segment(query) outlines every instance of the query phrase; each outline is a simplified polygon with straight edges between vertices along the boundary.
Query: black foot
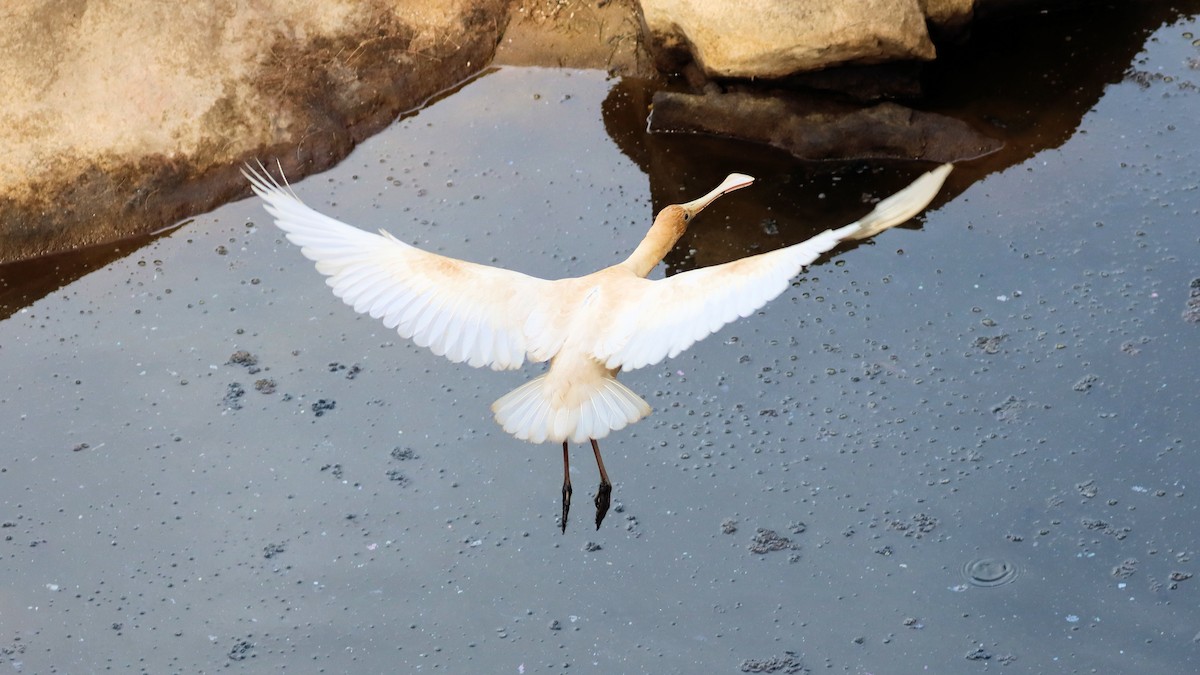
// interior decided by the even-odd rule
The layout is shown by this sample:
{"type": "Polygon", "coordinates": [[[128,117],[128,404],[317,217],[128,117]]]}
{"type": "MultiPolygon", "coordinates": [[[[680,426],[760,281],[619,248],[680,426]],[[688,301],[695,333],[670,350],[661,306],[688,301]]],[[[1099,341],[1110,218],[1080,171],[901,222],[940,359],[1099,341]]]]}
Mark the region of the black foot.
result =
{"type": "Polygon", "coordinates": [[[596,517],[595,522],[597,531],[600,527],[609,509],[612,486],[610,483],[600,483],[594,502],[596,507],[596,517]]]}
{"type": "Polygon", "coordinates": [[[562,491],[562,504],[561,525],[561,529],[564,534],[567,526],[569,509],[570,507],[572,492],[572,488],[570,484],[564,484],[562,491]]]}

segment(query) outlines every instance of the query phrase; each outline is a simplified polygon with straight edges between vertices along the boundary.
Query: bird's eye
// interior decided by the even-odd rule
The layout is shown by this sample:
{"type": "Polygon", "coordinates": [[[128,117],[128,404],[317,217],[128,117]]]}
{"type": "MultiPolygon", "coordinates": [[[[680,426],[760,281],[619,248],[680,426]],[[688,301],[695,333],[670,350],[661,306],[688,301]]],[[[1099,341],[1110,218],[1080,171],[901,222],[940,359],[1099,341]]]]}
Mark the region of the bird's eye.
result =
{"type": "Polygon", "coordinates": [[[689,220],[690,220],[690,214],[686,213],[683,214],[683,219],[685,222],[689,220]]]}

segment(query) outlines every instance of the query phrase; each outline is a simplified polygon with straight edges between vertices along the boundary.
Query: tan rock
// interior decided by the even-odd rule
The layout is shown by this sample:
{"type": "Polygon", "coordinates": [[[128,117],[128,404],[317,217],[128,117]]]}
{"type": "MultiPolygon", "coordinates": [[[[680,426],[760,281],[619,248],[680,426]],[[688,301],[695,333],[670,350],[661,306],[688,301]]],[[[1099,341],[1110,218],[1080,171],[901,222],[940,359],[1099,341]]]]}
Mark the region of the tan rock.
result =
{"type": "Polygon", "coordinates": [[[966,28],[974,17],[975,7],[975,0],[920,0],[921,9],[928,21],[940,37],[951,36],[962,36],[966,28]]]}
{"type": "Polygon", "coordinates": [[[494,59],[495,65],[536,66],[593,69],[603,69],[614,75],[647,77],[656,75],[642,44],[640,24],[636,17],[635,0],[569,0],[517,0],[510,10],[506,31],[497,47],[494,59]]]}
{"type": "Polygon", "coordinates": [[[920,0],[747,0],[729,3],[718,0],[641,0],[642,14],[651,44],[666,51],[686,46],[702,70],[710,77],[779,78],[798,72],[845,64],[871,64],[894,60],[933,59],[936,51],[929,37],[920,0]]]}
{"type": "Polygon", "coordinates": [[[332,164],[354,144],[408,109],[481,68],[490,58],[503,25],[504,0],[261,0],[253,3],[213,0],[164,3],[157,0],[49,0],[0,4],[0,82],[6,101],[0,112],[0,262],[132,235],[212,207],[245,190],[235,168],[247,158],[280,155],[301,174],[332,164]]]}

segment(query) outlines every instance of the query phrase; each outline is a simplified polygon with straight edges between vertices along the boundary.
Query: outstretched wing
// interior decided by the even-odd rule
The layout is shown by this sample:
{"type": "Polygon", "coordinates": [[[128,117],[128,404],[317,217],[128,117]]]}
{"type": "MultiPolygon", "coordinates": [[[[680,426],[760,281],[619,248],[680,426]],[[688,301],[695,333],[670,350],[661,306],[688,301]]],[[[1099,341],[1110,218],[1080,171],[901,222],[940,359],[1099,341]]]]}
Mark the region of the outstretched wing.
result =
{"type": "Polygon", "coordinates": [[[952,167],[947,164],[923,175],[903,190],[882,201],[868,214],[858,221],[835,230],[827,230],[804,242],[785,248],[720,265],[689,271],[663,280],[629,279],[620,295],[636,300],[620,306],[597,337],[591,353],[608,368],[637,369],[674,356],[738,318],[748,316],[784,291],[793,277],[803,268],[844,240],[863,238],[908,220],[928,205],[940,188],[952,167]]]}
{"type": "Polygon", "coordinates": [[[300,201],[293,191],[249,166],[243,172],[279,227],[324,276],[335,295],[359,312],[371,315],[413,342],[453,361],[498,370],[520,368],[531,345],[522,327],[545,287],[552,282],[504,269],[477,264],[427,252],[411,246],[381,230],[379,235],[364,231],[317,212],[300,201]]]}

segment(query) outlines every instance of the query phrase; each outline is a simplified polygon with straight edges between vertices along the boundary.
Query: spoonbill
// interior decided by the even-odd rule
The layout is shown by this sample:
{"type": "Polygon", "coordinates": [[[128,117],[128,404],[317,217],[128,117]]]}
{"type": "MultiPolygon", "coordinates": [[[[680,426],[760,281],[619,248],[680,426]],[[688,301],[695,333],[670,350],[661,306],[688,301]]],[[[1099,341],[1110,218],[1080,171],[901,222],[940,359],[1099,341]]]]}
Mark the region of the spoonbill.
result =
{"type": "Polygon", "coordinates": [[[595,501],[597,530],[608,510],[612,488],[597,441],[652,412],[647,402],[615,378],[619,372],[649,366],[676,355],[733,320],[746,317],[783,292],[800,270],[844,240],[864,239],[908,220],[930,204],[953,166],[947,163],[919,177],[905,189],[877,203],[871,212],[855,222],[785,248],[652,281],[645,278],[668,253],[698,213],[722,195],[752,184],[753,177],[734,173],[703,197],[660,210],[647,234],[625,261],[581,277],[547,280],[504,269],[451,258],[415,248],[381,229],[377,235],[351,226],[306,206],[285,182],[276,181],[260,164],[258,170],[248,166],[242,171],[278,227],[311,260],[336,295],[356,311],[382,320],[386,327],[452,361],[495,370],[519,369],[526,360],[551,363],[545,372],[498,399],[490,406],[499,425],[518,440],[563,443],[562,530],[566,529],[572,493],[568,455],[569,443],[590,442],[601,478],[595,501]]]}

